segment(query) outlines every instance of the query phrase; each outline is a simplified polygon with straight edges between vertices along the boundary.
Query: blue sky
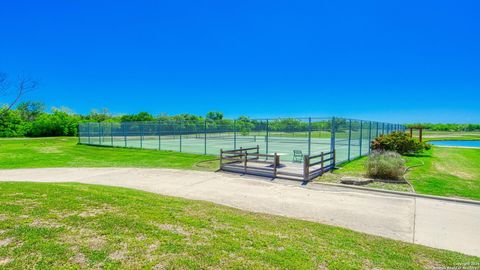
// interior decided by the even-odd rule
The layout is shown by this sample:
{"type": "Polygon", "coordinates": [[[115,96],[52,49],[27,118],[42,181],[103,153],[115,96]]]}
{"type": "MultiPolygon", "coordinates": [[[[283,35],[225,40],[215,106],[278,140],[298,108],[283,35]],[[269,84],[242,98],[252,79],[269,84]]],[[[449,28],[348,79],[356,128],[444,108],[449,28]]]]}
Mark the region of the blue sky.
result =
{"type": "Polygon", "coordinates": [[[243,115],[255,117],[298,116],[342,116],[394,122],[480,122],[480,1],[192,1],[27,1],[17,0],[3,2],[0,11],[0,70],[10,74],[25,73],[39,79],[41,87],[28,98],[45,102],[49,106],[65,106],[79,113],[87,113],[94,108],[107,108],[114,113],[129,113],[147,111],[153,114],[193,113],[202,115],[209,111],[223,111],[228,118],[243,115]]]}

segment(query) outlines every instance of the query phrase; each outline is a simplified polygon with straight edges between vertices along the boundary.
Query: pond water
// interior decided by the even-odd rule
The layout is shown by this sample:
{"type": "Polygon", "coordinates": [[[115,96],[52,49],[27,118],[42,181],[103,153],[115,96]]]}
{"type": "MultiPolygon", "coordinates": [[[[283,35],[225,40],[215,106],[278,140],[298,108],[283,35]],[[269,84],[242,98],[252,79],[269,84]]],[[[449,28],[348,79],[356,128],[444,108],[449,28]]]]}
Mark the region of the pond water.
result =
{"type": "Polygon", "coordinates": [[[433,141],[427,142],[433,145],[440,146],[445,146],[464,147],[479,147],[480,149],[480,140],[476,141],[470,140],[461,140],[457,141],[433,141]]]}

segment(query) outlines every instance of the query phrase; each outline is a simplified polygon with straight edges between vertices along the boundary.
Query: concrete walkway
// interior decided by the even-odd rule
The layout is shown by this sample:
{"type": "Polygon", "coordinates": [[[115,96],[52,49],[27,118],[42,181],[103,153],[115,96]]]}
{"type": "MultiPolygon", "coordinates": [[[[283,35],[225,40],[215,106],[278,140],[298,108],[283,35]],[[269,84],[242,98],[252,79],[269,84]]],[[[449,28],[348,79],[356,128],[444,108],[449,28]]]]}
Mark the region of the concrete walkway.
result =
{"type": "Polygon", "coordinates": [[[352,190],[347,188],[328,187],[311,189],[295,184],[279,184],[232,174],[164,169],[112,168],[48,168],[44,169],[28,169],[0,170],[0,181],[72,182],[127,187],[167,195],[199,200],[203,200],[251,211],[285,216],[339,226],[366,233],[443,249],[452,250],[472,255],[480,256],[480,206],[439,200],[352,190]]]}

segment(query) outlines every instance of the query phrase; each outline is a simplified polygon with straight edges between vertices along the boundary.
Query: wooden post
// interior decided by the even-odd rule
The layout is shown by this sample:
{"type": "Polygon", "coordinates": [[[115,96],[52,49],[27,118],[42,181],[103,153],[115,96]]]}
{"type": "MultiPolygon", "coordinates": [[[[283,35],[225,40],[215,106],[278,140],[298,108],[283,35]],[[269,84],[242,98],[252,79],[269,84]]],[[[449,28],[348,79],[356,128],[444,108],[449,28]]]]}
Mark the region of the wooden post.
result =
{"type": "Polygon", "coordinates": [[[321,174],[319,175],[323,175],[324,167],[324,152],[321,152],[321,164],[320,162],[321,166],[321,174]]]}
{"type": "Polygon", "coordinates": [[[333,153],[333,158],[332,171],[335,167],[336,163],[336,150],[334,150],[333,153]]]}
{"type": "Polygon", "coordinates": [[[413,128],[409,128],[410,132],[410,137],[413,137],[413,128]]]}
{"type": "Polygon", "coordinates": [[[309,162],[310,160],[308,155],[304,155],[304,162],[303,166],[304,176],[304,181],[308,181],[309,179],[309,168],[310,162],[309,162]]]}
{"type": "Polygon", "coordinates": [[[419,141],[422,142],[423,138],[423,128],[419,128],[419,141]]]}
{"type": "Polygon", "coordinates": [[[244,161],[244,172],[246,175],[247,171],[247,166],[248,154],[246,150],[244,156],[245,156],[244,161]]]}
{"type": "Polygon", "coordinates": [[[223,156],[223,149],[220,149],[220,170],[222,170],[223,164],[222,160],[223,156]]]}
{"type": "Polygon", "coordinates": [[[276,178],[277,176],[277,166],[279,162],[278,157],[279,157],[275,151],[274,156],[274,160],[273,173],[273,177],[276,178]]]}

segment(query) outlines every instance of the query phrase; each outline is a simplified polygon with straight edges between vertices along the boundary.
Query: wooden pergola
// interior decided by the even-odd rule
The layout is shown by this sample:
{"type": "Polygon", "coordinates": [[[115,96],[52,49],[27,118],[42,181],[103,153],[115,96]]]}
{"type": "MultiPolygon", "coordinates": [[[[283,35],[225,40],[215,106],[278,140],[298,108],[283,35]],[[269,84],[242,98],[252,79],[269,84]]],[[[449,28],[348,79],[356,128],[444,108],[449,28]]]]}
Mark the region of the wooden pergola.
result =
{"type": "Polygon", "coordinates": [[[416,126],[410,126],[409,129],[410,133],[410,137],[413,137],[413,131],[414,129],[419,131],[419,141],[422,142],[423,136],[423,131],[424,127],[422,126],[418,125],[416,126]]]}

